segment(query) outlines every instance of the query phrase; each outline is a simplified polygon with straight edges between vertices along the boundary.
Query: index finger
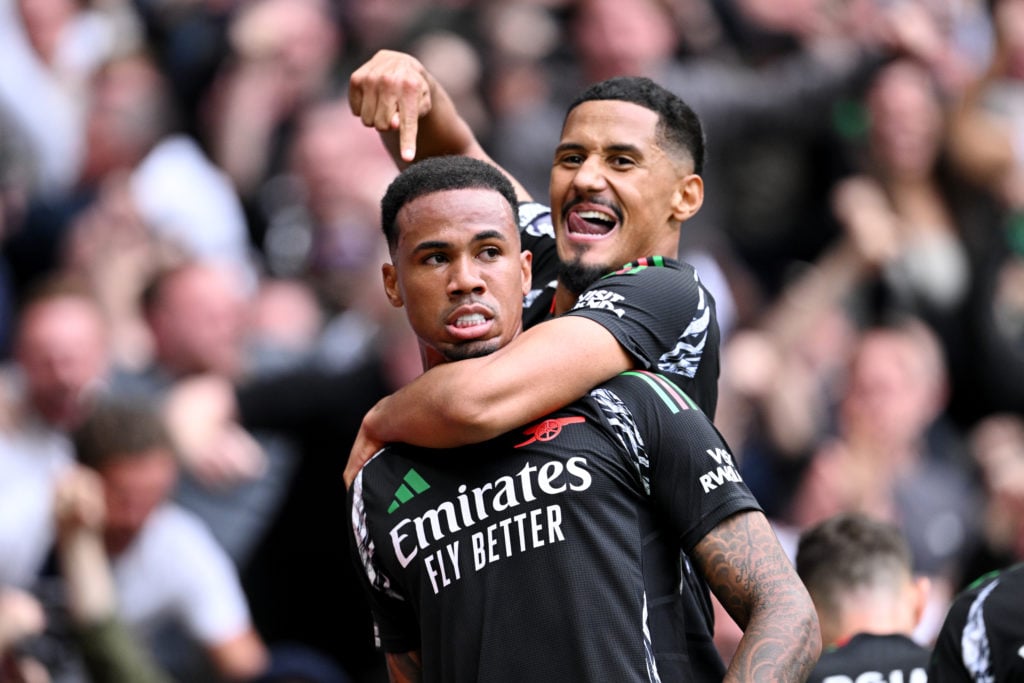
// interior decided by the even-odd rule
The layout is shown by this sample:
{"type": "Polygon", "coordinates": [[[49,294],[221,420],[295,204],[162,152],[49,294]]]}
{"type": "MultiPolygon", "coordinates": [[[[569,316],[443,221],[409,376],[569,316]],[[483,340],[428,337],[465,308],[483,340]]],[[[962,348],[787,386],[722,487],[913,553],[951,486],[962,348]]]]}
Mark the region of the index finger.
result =
{"type": "Polygon", "coordinates": [[[404,92],[398,103],[398,111],[393,119],[393,125],[397,121],[399,132],[400,153],[403,160],[410,163],[415,159],[419,117],[419,92],[404,92]]]}

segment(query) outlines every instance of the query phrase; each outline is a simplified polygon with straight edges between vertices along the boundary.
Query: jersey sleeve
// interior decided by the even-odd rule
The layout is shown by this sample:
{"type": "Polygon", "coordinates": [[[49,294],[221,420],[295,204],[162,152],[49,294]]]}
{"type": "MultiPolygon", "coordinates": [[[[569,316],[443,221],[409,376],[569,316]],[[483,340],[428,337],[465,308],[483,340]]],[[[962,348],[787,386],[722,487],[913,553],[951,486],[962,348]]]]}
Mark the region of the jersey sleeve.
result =
{"type": "Polygon", "coordinates": [[[693,398],[707,415],[714,417],[717,403],[717,384],[719,372],[719,332],[713,299],[692,267],[682,262],[652,257],[627,266],[602,278],[582,293],[575,305],[567,314],[587,317],[604,326],[634,359],[635,367],[667,374],[693,398]]]}
{"type": "Polygon", "coordinates": [[[618,429],[635,432],[622,438],[644,490],[679,538],[682,549],[688,552],[717,525],[735,513],[748,510],[761,511],[761,507],[742,479],[730,449],[712,423],[693,401],[663,376],[645,371],[631,371],[619,376],[609,385],[610,395],[622,401],[622,411],[631,417],[623,423],[634,422],[634,427],[618,429]]]}
{"type": "Polygon", "coordinates": [[[419,623],[414,610],[408,599],[401,594],[396,583],[385,567],[375,547],[371,532],[373,520],[369,518],[364,493],[365,466],[354,480],[348,495],[350,518],[351,541],[349,545],[352,559],[356,563],[358,576],[369,602],[374,622],[376,647],[386,652],[401,653],[420,649],[419,623]]]}
{"type": "Polygon", "coordinates": [[[965,666],[961,652],[961,641],[964,627],[966,623],[969,601],[960,599],[953,602],[946,616],[935,641],[929,663],[928,680],[941,683],[972,680],[965,666]]]}
{"type": "Polygon", "coordinates": [[[535,320],[528,320],[528,326],[544,319],[548,315],[546,310],[530,311],[535,301],[542,298],[545,292],[549,293],[553,291],[557,283],[559,264],[550,208],[542,204],[534,202],[519,203],[518,218],[522,249],[531,252],[532,256],[531,274],[532,278],[531,290],[527,295],[524,302],[524,319],[529,311],[535,320]]]}
{"type": "Polygon", "coordinates": [[[582,293],[568,314],[590,318],[608,329],[644,369],[658,369],[660,360],[672,353],[689,353],[694,364],[693,371],[680,373],[692,376],[708,341],[714,319],[713,302],[691,267],[681,269],[640,264],[635,264],[605,276],[582,293]]]}

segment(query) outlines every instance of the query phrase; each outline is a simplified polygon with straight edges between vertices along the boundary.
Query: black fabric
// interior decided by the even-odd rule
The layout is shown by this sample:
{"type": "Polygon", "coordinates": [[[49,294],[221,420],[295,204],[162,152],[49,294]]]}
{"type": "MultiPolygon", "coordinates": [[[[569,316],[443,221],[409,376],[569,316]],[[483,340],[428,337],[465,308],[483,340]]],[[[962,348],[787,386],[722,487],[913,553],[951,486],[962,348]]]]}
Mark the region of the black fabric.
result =
{"type": "Polygon", "coordinates": [[[930,651],[905,636],[897,634],[884,635],[858,634],[841,646],[826,649],[808,679],[808,683],[843,683],[866,680],[881,681],[901,680],[905,683],[925,683],[927,667],[930,651]]]}
{"type": "Polygon", "coordinates": [[[654,664],[662,681],[721,680],[725,669],[712,644],[704,582],[689,574],[684,554],[717,524],[737,511],[761,509],[736,474],[728,448],[706,416],[665,378],[646,372],[630,372],[615,378],[570,407],[486,443],[441,452],[395,444],[369,462],[349,492],[356,564],[373,605],[382,648],[393,653],[422,649],[425,681],[648,681],[654,664]],[[652,642],[654,658],[646,656],[652,642]]]}
{"type": "Polygon", "coordinates": [[[370,362],[344,373],[309,370],[266,379],[238,389],[240,422],[250,429],[277,430],[296,440],[301,456],[286,497],[242,577],[257,629],[269,643],[298,642],[309,646],[326,655],[357,680],[385,680],[377,675],[384,663],[373,645],[371,613],[351,564],[344,532],[337,527],[345,517],[343,470],[363,416],[388,391],[379,362],[370,362]]]}
{"type": "Polygon", "coordinates": [[[928,669],[929,679],[932,683],[972,682],[1005,683],[1024,681],[1024,564],[1018,564],[1009,568],[986,575],[956,597],[940,630],[928,669]]]}
{"type": "MultiPolygon", "coordinates": [[[[581,294],[575,306],[568,314],[585,316],[604,326],[635,359],[637,366],[667,374],[713,419],[716,411],[720,337],[714,299],[691,265],[674,259],[650,256],[629,264],[599,280],[581,294]]],[[[523,317],[525,329],[552,318],[558,265],[554,234],[549,208],[534,202],[520,206],[520,229],[524,248],[534,253],[532,291],[525,303],[523,317]]]]}

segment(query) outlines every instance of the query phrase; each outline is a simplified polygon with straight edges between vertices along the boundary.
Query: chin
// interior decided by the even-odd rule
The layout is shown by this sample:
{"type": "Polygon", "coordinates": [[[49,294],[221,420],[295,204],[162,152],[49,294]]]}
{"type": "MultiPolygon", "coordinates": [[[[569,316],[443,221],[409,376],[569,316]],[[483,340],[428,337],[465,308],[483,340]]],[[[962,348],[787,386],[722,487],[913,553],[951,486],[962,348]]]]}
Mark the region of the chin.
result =
{"type": "Polygon", "coordinates": [[[499,339],[491,339],[484,341],[477,341],[451,347],[445,353],[446,359],[451,362],[487,356],[501,348],[502,345],[499,339]]]}
{"type": "Polygon", "coordinates": [[[607,273],[615,269],[605,264],[585,263],[578,259],[570,263],[563,263],[560,268],[558,278],[560,283],[577,296],[607,273]]]}

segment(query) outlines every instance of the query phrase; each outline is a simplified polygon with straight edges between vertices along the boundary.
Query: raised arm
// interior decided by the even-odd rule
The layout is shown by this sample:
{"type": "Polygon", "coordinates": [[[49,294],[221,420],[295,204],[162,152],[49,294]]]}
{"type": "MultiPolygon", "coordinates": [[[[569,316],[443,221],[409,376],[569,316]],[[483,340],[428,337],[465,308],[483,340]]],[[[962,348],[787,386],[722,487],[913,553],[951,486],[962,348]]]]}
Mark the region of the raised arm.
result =
{"type": "Polygon", "coordinates": [[[361,466],[385,443],[400,441],[426,447],[443,448],[483,441],[540,417],[583,396],[589,389],[634,366],[633,360],[609,331],[594,321],[579,316],[562,316],[537,325],[521,334],[505,347],[485,357],[438,365],[395,393],[381,400],[364,418],[345,472],[346,486],[350,483],[361,466]]]}
{"type": "MultiPolygon", "coordinates": [[[[353,112],[365,125],[376,128],[399,168],[403,168],[418,159],[443,155],[469,156],[497,165],[482,148],[469,125],[458,113],[449,95],[417,59],[405,53],[381,49],[351,75],[349,87],[349,102],[353,112]]],[[[511,180],[521,201],[530,201],[530,195],[516,179],[502,169],[511,180]]]]}
{"type": "Polygon", "coordinates": [[[57,535],[57,551],[68,599],[67,605],[86,668],[93,680],[114,681],[131,681],[135,683],[170,683],[171,679],[156,663],[148,652],[118,617],[116,589],[111,567],[103,545],[102,530],[105,513],[102,484],[96,473],[78,465],[60,480],[55,491],[55,508],[57,535]]]}
{"type": "Polygon", "coordinates": [[[820,655],[821,639],[816,613],[812,601],[764,515],[756,511],[736,513],[717,526],[697,544],[692,555],[717,598],[744,632],[727,672],[725,681],[805,681],[820,655]]]}

